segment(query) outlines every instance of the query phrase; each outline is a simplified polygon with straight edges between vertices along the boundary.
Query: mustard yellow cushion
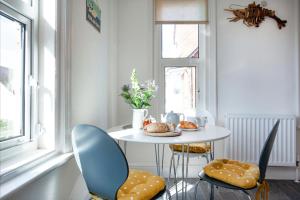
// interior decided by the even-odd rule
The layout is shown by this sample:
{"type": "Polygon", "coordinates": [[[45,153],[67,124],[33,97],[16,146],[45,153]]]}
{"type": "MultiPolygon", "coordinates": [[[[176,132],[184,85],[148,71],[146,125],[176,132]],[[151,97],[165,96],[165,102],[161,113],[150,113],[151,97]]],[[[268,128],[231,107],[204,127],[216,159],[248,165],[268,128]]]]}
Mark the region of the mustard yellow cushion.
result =
{"type": "MultiPolygon", "coordinates": [[[[194,143],[189,145],[189,152],[192,153],[205,153],[209,152],[211,147],[209,147],[211,146],[205,143],[194,143]]],[[[182,144],[171,144],[173,145],[169,145],[172,150],[182,152],[182,144]]],[[[188,145],[184,145],[184,152],[187,152],[187,149],[188,145]]]]}
{"type": "Polygon", "coordinates": [[[218,159],[211,162],[203,168],[206,175],[213,178],[224,182],[232,185],[246,189],[248,189],[256,186],[259,177],[260,171],[259,173],[259,168],[257,165],[249,163],[244,163],[234,160],[220,159],[218,159]]]}
{"type": "Polygon", "coordinates": [[[162,177],[153,175],[152,173],[144,171],[138,170],[130,170],[128,178],[118,191],[117,198],[119,200],[147,200],[151,199],[155,196],[161,191],[165,188],[165,181],[162,177]]]}
{"type": "MultiPolygon", "coordinates": [[[[117,194],[117,199],[120,200],[148,200],[153,198],[154,197],[161,191],[165,188],[165,181],[162,177],[153,175],[152,173],[140,170],[130,170],[129,175],[127,179],[123,185],[120,188],[117,194]]],[[[103,200],[97,196],[93,194],[91,194],[91,200],[103,200]]]]}

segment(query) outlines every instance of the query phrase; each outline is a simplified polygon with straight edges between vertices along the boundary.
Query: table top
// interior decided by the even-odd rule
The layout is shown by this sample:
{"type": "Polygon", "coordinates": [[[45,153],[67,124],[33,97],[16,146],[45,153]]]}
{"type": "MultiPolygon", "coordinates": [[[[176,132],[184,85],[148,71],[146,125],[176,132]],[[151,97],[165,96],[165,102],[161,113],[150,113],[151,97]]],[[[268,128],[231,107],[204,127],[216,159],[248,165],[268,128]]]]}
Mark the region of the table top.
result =
{"type": "Polygon", "coordinates": [[[114,128],[108,131],[110,136],[115,139],[121,141],[133,142],[140,143],[165,144],[188,144],[200,142],[207,142],[221,140],[229,137],[231,132],[223,127],[217,126],[209,126],[196,131],[182,131],[182,134],[180,136],[172,137],[158,137],[148,136],[144,134],[143,130],[138,130],[130,128],[128,129],[123,129],[119,127],[114,128]]]}

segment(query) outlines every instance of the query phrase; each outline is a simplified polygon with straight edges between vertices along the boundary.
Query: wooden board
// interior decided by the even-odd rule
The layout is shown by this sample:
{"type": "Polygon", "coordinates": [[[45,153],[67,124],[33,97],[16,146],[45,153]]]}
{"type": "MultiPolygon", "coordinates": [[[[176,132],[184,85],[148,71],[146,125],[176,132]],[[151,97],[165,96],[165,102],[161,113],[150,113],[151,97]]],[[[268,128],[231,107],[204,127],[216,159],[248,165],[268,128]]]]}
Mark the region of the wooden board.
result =
{"type": "Polygon", "coordinates": [[[149,136],[158,137],[171,137],[180,136],[181,134],[181,132],[172,132],[158,133],[150,133],[146,131],[144,131],[144,134],[149,136]]]}

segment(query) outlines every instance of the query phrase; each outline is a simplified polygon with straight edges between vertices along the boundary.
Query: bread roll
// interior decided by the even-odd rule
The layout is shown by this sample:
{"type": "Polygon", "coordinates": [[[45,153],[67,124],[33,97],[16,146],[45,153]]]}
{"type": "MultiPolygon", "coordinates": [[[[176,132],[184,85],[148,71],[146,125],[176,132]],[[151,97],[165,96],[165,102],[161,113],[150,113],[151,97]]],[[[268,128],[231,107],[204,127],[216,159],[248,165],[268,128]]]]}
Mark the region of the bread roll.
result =
{"type": "Polygon", "coordinates": [[[150,133],[164,133],[169,132],[172,127],[172,126],[165,123],[152,123],[148,125],[145,128],[146,131],[150,133]]]}

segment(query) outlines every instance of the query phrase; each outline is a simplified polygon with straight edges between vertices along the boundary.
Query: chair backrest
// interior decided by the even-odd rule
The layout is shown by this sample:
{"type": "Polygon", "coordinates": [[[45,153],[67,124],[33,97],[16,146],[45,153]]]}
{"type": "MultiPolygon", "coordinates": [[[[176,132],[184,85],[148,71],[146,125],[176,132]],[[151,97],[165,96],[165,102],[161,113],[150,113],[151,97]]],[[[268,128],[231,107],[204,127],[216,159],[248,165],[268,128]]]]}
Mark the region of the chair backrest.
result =
{"type": "Polygon", "coordinates": [[[267,140],[266,140],[260,155],[259,164],[260,173],[259,182],[261,183],[265,178],[266,170],[268,165],[269,159],[272,149],[274,142],[278,129],[280,121],[281,120],[277,120],[277,121],[273,127],[269,135],[268,136],[267,140]]]}
{"type": "Polygon", "coordinates": [[[128,164],[126,158],[123,153],[119,146],[106,132],[94,126],[90,125],[78,125],[72,129],[72,141],[73,149],[76,161],[81,171],[87,185],[89,192],[90,192],[104,199],[116,199],[117,192],[120,187],[126,180],[128,176],[128,164]]]}

